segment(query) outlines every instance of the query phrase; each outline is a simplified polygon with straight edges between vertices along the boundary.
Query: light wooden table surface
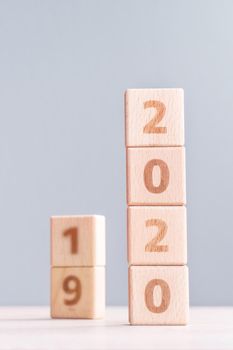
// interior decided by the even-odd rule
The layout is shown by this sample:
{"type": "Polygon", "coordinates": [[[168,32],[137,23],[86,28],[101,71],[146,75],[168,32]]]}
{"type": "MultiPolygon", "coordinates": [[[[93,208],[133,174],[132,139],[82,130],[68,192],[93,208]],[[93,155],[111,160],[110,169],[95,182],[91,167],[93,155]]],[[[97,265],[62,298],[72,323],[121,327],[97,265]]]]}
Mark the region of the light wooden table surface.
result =
{"type": "Polygon", "coordinates": [[[229,349],[233,350],[233,307],[229,308],[192,308],[190,312],[190,324],[186,326],[129,326],[127,320],[128,316],[126,307],[108,307],[106,311],[106,316],[105,320],[51,320],[49,316],[49,307],[0,307],[0,348],[5,350],[12,349],[58,350],[63,349],[67,350],[72,349],[110,349],[175,349],[180,350],[199,349],[203,350],[208,349],[214,350],[221,349],[225,350],[229,349]]]}

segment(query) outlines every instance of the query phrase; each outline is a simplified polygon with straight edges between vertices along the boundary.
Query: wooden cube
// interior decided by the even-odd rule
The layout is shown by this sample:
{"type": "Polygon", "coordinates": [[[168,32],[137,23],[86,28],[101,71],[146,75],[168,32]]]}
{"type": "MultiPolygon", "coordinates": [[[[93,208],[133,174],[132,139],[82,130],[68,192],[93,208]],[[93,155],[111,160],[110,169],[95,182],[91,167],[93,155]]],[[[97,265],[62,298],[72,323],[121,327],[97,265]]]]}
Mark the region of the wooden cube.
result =
{"type": "Polygon", "coordinates": [[[105,265],[105,216],[92,215],[94,216],[57,216],[51,217],[51,266],[92,266],[96,265],[101,266],[105,265]]]}
{"type": "Polygon", "coordinates": [[[185,179],[185,151],[184,147],[172,147],[168,148],[164,147],[147,147],[142,148],[127,148],[127,199],[128,205],[180,205],[185,204],[186,200],[185,179]]]}
{"type": "Polygon", "coordinates": [[[104,317],[105,307],[105,267],[53,267],[51,270],[51,318],[88,318],[92,319],[104,317]]]}
{"type": "Polygon", "coordinates": [[[126,131],[126,147],[143,146],[179,146],[184,145],[184,98],[183,89],[130,89],[126,91],[125,98],[126,131]]]}
{"type": "Polygon", "coordinates": [[[188,270],[187,266],[131,266],[129,269],[129,323],[136,325],[185,325],[188,321],[189,300],[188,283],[188,270]]]}
{"type": "Polygon", "coordinates": [[[186,221],[186,208],[182,206],[174,207],[145,206],[143,207],[129,207],[127,212],[128,230],[128,261],[130,265],[183,265],[187,263],[187,244],[186,221]]]}

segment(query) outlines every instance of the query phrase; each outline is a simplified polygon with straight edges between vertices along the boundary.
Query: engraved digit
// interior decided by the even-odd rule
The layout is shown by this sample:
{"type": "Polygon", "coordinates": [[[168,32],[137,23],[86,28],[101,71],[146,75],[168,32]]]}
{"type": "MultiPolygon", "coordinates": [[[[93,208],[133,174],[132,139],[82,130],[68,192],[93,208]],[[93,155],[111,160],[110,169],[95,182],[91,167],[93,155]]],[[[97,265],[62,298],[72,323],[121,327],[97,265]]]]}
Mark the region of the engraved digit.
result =
{"type": "Polygon", "coordinates": [[[168,285],[164,280],[158,279],[152,279],[147,285],[145,291],[145,303],[150,312],[157,313],[161,313],[166,311],[170,303],[170,289],[168,285]],[[160,305],[156,306],[154,300],[154,290],[157,285],[161,288],[161,300],[160,305]]]}
{"type": "Polygon", "coordinates": [[[157,159],[153,159],[148,162],[145,167],[144,172],[144,183],[148,191],[152,193],[159,193],[163,192],[167,189],[169,182],[169,178],[170,174],[169,173],[169,169],[167,165],[163,160],[157,159]],[[161,178],[159,186],[155,186],[153,183],[153,170],[156,165],[160,168],[161,178]]]}
{"type": "Polygon", "coordinates": [[[63,282],[63,289],[65,292],[65,293],[74,295],[72,299],[64,299],[64,303],[67,305],[71,305],[78,304],[76,303],[80,300],[81,294],[81,284],[79,279],[75,276],[71,275],[71,276],[66,277],[64,281],[63,282]]]}
{"type": "Polygon", "coordinates": [[[154,100],[149,100],[144,103],[144,109],[151,108],[155,108],[155,116],[144,126],[143,131],[145,133],[156,133],[160,134],[163,133],[167,133],[167,128],[165,127],[159,127],[157,126],[163,118],[165,114],[166,108],[164,104],[162,102],[154,100]]]}
{"type": "Polygon", "coordinates": [[[71,242],[71,254],[76,254],[78,251],[78,229],[75,227],[74,227],[67,229],[63,234],[66,238],[66,236],[70,236],[71,242]]]}
{"type": "Polygon", "coordinates": [[[157,226],[158,228],[158,232],[155,238],[154,238],[149,242],[146,244],[145,249],[146,252],[167,252],[168,250],[168,245],[158,245],[159,242],[163,240],[167,232],[167,223],[160,219],[150,219],[146,221],[146,227],[157,226]]]}

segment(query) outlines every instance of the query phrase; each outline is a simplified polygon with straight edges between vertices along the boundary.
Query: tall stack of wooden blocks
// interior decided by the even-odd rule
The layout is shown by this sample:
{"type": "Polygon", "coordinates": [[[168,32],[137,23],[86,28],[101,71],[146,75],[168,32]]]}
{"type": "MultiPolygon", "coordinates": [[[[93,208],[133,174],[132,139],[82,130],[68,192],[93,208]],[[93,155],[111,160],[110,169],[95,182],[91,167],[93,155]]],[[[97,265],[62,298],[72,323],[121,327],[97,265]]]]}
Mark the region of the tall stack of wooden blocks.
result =
{"type": "Polygon", "coordinates": [[[105,309],[105,217],[96,215],[94,216],[57,216],[51,218],[51,316],[54,318],[103,318],[105,309]]]}
{"type": "Polygon", "coordinates": [[[128,206],[127,215],[129,280],[129,320],[131,324],[186,324],[188,320],[189,299],[188,284],[186,214],[185,156],[184,139],[184,98],[182,89],[128,89],[125,96],[126,130],[127,164],[127,202],[128,206]]]}

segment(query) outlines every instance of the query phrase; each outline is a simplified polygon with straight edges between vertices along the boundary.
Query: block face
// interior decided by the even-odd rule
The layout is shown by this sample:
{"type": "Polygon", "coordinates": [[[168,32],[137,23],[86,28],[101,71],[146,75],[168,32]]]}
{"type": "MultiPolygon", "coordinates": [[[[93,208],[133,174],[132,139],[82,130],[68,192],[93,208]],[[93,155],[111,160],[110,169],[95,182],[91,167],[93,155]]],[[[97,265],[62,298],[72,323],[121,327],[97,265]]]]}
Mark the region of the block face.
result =
{"type": "Polygon", "coordinates": [[[105,267],[53,267],[51,270],[51,318],[103,318],[105,310],[105,267]]]}
{"type": "Polygon", "coordinates": [[[104,216],[59,216],[51,218],[51,266],[92,266],[96,265],[101,266],[105,266],[105,220],[104,216]]]}
{"type": "Polygon", "coordinates": [[[129,320],[131,324],[147,325],[185,325],[188,321],[189,300],[188,283],[188,270],[187,266],[131,266],[129,269],[129,320]]]}
{"type": "Polygon", "coordinates": [[[130,265],[183,265],[187,263],[187,240],[186,217],[186,207],[165,207],[147,206],[145,207],[129,207],[127,211],[128,233],[128,261],[130,265]]]}
{"type": "Polygon", "coordinates": [[[126,91],[125,98],[126,131],[126,147],[143,146],[179,146],[184,145],[184,96],[183,89],[130,89],[126,91]]]}
{"type": "Polygon", "coordinates": [[[186,203],[185,178],[185,151],[184,147],[172,147],[168,148],[162,147],[149,147],[145,148],[127,148],[127,199],[128,205],[182,205],[186,203]]]}

